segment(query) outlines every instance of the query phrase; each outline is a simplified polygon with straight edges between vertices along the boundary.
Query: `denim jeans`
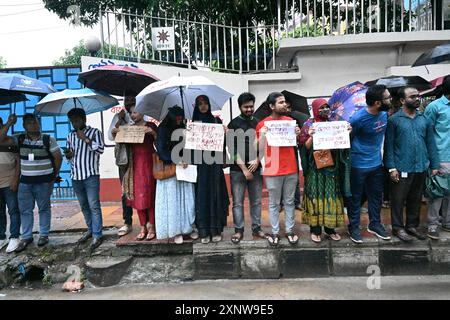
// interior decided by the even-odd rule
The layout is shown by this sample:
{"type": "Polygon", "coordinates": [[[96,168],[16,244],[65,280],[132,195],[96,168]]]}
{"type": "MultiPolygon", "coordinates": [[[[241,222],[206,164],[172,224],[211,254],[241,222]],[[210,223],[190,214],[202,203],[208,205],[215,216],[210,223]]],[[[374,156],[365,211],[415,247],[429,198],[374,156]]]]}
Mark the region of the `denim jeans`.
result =
{"type": "Polygon", "coordinates": [[[88,230],[91,232],[94,238],[98,238],[102,237],[102,214],[100,202],[100,180],[98,175],[94,175],[84,180],[73,180],[73,187],[81,207],[88,230]]]}
{"type": "Polygon", "coordinates": [[[19,238],[20,234],[20,214],[18,205],[17,192],[13,192],[8,186],[4,188],[0,188],[0,240],[5,239],[6,226],[7,222],[6,215],[6,207],[8,208],[8,212],[10,217],[10,238],[19,238]]]}
{"type": "Polygon", "coordinates": [[[269,212],[272,229],[272,234],[279,234],[280,229],[279,224],[279,211],[280,201],[282,200],[284,206],[285,216],[285,232],[287,233],[292,232],[295,224],[295,189],[298,182],[298,173],[294,173],[289,175],[275,176],[269,176],[265,177],[267,187],[269,194],[269,212]]]}
{"type": "Polygon", "coordinates": [[[428,205],[428,227],[430,228],[437,227],[441,225],[447,228],[450,228],[450,196],[443,197],[445,198],[430,199],[428,205]],[[442,214],[442,218],[440,215],[440,210],[442,214]]]}
{"type": "Polygon", "coordinates": [[[19,184],[18,195],[19,207],[22,231],[22,239],[31,239],[34,223],[34,212],[35,203],[37,204],[39,212],[39,232],[40,236],[48,236],[51,225],[51,209],[50,198],[53,191],[53,182],[49,182],[47,183],[41,183],[31,184],[21,183],[19,184]]]}
{"type": "Polygon", "coordinates": [[[232,193],[233,199],[233,217],[235,232],[244,232],[244,201],[246,188],[248,192],[250,207],[250,211],[252,222],[252,232],[255,233],[261,230],[261,204],[262,192],[263,178],[259,170],[253,173],[253,180],[247,181],[242,171],[230,171],[232,193]]]}
{"type": "Polygon", "coordinates": [[[359,228],[360,220],[361,198],[364,192],[366,193],[368,200],[369,226],[377,226],[381,223],[380,217],[384,179],[384,171],[382,166],[367,169],[355,168],[351,167],[351,188],[352,196],[350,202],[350,208],[348,208],[349,228],[351,229],[355,229],[359,228]]]}

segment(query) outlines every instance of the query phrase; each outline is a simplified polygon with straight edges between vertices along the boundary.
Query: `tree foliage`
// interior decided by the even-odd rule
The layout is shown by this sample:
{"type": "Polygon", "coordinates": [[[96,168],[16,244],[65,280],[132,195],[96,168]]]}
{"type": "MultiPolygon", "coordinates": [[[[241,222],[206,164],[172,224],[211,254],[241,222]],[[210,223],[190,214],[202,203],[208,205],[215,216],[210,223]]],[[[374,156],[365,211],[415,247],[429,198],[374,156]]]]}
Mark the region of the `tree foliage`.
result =
{"type": "Polygon", "coordinates": [[[0,69],[5,68],[7,66],[7,62],[4,58],[0,56],[0,69]]]}

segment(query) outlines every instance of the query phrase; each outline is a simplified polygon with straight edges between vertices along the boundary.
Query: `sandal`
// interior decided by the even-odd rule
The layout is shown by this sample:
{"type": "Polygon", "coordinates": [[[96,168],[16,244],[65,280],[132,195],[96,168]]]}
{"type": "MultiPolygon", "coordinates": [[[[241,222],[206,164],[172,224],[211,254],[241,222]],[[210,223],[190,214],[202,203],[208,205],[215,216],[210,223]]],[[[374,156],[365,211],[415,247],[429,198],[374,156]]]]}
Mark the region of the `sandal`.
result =
{"type": "Polygon", "coordinates": [[[299,238],[295,233],[291,232],[285,235],[287,239],[290,244],[297,244],[299,240],[299,238]]]}
{"type": "Polygon", "coordinates": [[[176,244],[183,244],[183,235],[177,235],[176,237],[175,235],[174,242],[176,244]]]}
{"type": "Polygon", "coordinates": [[[267,236],[267,240],[269,244],[269,245],[274,247],[278,245],[279,243],[280,238],[278,234],[271,234],[267,236]]]}
{"type": "Polygon", "coordinates": [[[334,232],[335,233],[325,233],[326,237],[327,237],[334,241],[338,241],[341,240],[341,236],[338,234],[334,232]]]}
{"type": "Polygon", "coordinates": [[[231,242],[235,244],[238,244],[243,238],[243,234],[240,232],[236,232],[231,238],[231,242]]]}
{"type": "Polygon", "coordinates": [[[313,233],[312,232],[310,236],[312,241],[316,243],[320,243],[322,240],[320,235],[317,235],[313,233]]]}
{"type": "Polygon", "coordinates": [[[267,235],[261,230],[260,230],[256,232],[253,232],[252,234],[253,238],[262,239],[267,239],[267,235]]]}
{"type": "Polygon", "coordinates": [[[153,225],[149,225],[148,231],[146,239],[146,241],[150,241],[156,238],[156,236],[155,229],[153,225]]]}
{"type": "Polygon", "coordinates": [[[146,231],[142,231],[137,235],[136,240],[139,241],[143,241],[146,237],[148,233],[147,229],[144,230],[146,231]]]}

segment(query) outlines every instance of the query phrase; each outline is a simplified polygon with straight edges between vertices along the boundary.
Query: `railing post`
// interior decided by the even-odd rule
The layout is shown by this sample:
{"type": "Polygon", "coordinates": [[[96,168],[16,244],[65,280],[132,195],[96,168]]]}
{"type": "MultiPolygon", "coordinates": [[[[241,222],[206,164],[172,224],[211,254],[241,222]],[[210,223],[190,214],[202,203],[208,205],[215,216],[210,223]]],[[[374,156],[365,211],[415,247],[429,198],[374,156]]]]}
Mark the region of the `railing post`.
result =
{"type": "Polygon", "coordinates": [[[103,23],[103,16],[101,8],[101,6],[99,6],[99,20],[100,32],[101,50],[101,54],[103,59],[105,57],[104,50],[104,40],[103,23]]]}
{"type": "Polygon", "coordinates": [[[278,26],[277,24],[278,31],[278,35],[282,34],[281,33],[281,0],[277,0],[277,14],[278,26]]]}
{"type": "Polygon", "coordinates": [[[242,46],[241,27],[240,21],[239,20],[238,25],[239,47],[239,73],[242,74],[242,46]]]}

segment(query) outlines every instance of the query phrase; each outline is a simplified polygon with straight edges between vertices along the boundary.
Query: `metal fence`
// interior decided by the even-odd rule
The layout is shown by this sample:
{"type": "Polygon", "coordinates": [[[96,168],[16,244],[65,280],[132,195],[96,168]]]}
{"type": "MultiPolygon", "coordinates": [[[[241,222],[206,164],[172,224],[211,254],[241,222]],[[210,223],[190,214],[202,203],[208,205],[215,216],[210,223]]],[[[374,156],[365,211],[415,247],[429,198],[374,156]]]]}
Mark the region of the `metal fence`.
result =
{"type": "Polygon", "coordinates": [[[431,30],[445,30],[444,11],[442,7],[442,0],[278,0],[279,12],[278,16],[279,32],[281,36],[291,38],[369,33],[382,32],[407,32],[431,30]],[[281,5],[285,8],[283,18],[281,14],[281,5]]]}
{"type": "MultiPolygon", "coordinates": [[[[157,62],[185,66],[189,68],[206,69],[218,71],[241,73],[267,69],[271,61],[275,61],[276,44],[274,40],[276,36],[276,26],[229,26],[208,21],[194,21],[158,16],[151,16],[136,14],[129,12],[114,12],[106,11],[101,13],[102,18],[100,22],[102,43],[104,43],[103,50],[103,55],[108,57],[143,62],[157,62]],[[158,27],[174,27],[175,48],[171,50],[155,50],[152,45],[152,29],[158,27]]],[[[275,69],[275,64],[271,67],[275,69]]]]}
{"type": "Polygon", "coordinates": [[[149,15],[125,12],[100,11],[100,22],[103,56],[118,59],[140,62],[155,62],[183,66],[188,68],[205,69],[225,72],[246,73],[264,70],[280,70],[283,66],[277,65],[276,54],[280,40],[284,38],[292,38],[345,35],[384,32],[407,32],[449,29],[448,22],[444,17],[443,0],[278,0],[278,15],[272,25],[241,25],[235,26],[219,24],[209,21],[193,21],[174,17],[149,15]],[[174,50],[155,50],[152,45],[152,29],[157,27],[174,28],[174,50]]]}

